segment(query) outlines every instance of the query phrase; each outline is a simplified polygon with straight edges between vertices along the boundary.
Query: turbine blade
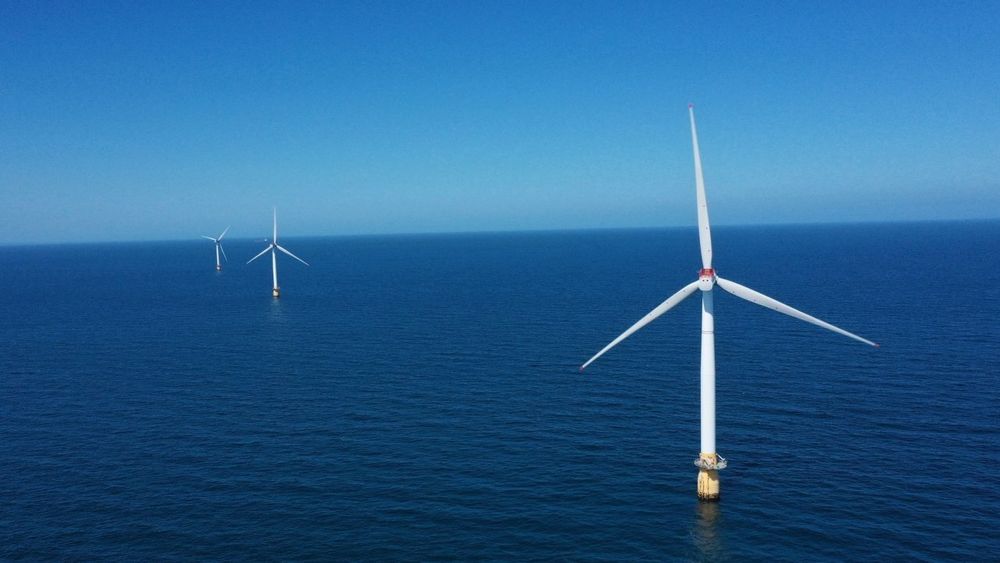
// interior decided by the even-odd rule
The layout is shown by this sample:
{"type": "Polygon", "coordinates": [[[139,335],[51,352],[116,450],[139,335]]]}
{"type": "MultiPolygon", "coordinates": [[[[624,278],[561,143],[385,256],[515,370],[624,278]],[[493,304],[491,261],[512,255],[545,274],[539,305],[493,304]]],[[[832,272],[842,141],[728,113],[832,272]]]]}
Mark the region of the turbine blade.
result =
{"type": "Polygon", "coordinates": [[[204,235],[201,235],[202,239],[203,238],[217,242],[217,240],[213,237],[208,236],[204,235]]]}
{"type": "Polygon", "coordinates": [[[218,238],[218,241],[222,241],[224,237],[228,231],[231,227],[232,226],[227,226],[227,227],[218,238]]]}
{"type": "Polygon", "coordinates": [[[708,269],[712,267],[712,247],[711,236],[701,158],[694,115],[693,104],[689,104],[689,109],[695,170],[699,239],[703,268],[708,269]]]}
{"type": "Polygon", "coordinates": [[[273,236],[272,241],[276,244],[278,239],[277,237],[277,233],[276,212],[276,208],[277,207],[273,208],[273,236]]]}
{"type": "Polygon", "coordinates": [[[290,256],[295,259],[301,262],[307,266],[310,266],[307,262],[296,256],[292,253],[283,247],[279,245],[275,244],[274,246],[279,250],[290,256]]]}
{"type": "MultiPolygon", "coordinates": [[[[226,262],[228,262],[228,258],[225,253],[224,248],[221,243],[220,241],[218,244],[223,257],[225,258],[226,262]]],[[[221,242],[221,237],[220,240],[221,242]]]]}
{"type": "Polygon", "coordinates": [[[589,365],[619,343],[654,320],[674,307],[688,297],[698,289],[698,281],[695,281],[675,293],[620,335],[584,364],[580,367],[581,372],[589,365]]]}
{"type": "Polygon", "coordinates": [[[262,251],[257,255],[247,261],[247,265],[248,264],[255,260],[266,253],[271,250],[274,246],[275,245],[271,244],[269,246],[262,251]]]}
{"type": "Polygon", "coordinates": [[[818,319],[742,285],[716,276],[717,284],[726,291],[748,301],[821,327],[875,347],[880,346],[873,342],[818,319]]]}

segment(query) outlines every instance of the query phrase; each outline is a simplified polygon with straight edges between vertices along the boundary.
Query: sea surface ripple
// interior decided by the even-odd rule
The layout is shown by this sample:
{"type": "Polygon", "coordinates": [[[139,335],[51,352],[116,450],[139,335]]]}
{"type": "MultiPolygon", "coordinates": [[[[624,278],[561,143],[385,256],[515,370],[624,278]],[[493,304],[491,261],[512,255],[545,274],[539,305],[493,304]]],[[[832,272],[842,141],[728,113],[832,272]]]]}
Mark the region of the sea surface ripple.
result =
{"type": "Polygon", "coordinates": [[[882,344],[877,350],[717,292],[718,446],[731,465],[721,473],[723,497],[718,505],[697,502],[699,311],[697,295],[614,349],[581,375],[579,365],[667,296],[696,278],[699,263],[695,228],[681,229],[287,239],[286,245],[313,267],[281,259],[282,299],[272,299],[267,263],[242,264],[260,244],[236,239],[225,248],[234,261],[216,274],[210,242],[2,247],[0,280],[0,559],[9,560],[785,560],[985,560],[1000,558],[1000,495],[997,491],[1000,408],[1000,222],[716,228],[716,263],[720,274],[882,344]]]}

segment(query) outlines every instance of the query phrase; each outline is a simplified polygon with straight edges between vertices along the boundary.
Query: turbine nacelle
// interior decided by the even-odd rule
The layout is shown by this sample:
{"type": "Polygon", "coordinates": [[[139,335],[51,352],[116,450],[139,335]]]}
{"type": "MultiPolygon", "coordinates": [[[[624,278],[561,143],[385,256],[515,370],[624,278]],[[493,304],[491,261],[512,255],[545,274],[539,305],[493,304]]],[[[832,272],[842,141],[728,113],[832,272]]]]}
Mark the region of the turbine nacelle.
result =
{"type": "Polygon", "coordinates": [[[698,288],[699,289],[704,292],[711,291],[716,282],[716,277],[714,269],[710,268],[704,268],[699,271],[698,288]]]}

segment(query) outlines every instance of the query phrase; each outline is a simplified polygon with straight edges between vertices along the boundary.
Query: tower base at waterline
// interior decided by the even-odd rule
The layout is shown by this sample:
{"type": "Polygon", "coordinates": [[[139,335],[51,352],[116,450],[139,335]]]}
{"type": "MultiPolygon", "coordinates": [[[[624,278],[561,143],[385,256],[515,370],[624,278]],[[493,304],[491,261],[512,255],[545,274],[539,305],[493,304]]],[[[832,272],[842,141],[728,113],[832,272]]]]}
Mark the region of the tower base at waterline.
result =
{"type": "Polygon", "coordinates": [[[720,485],[718,471],[727,467],[727,461],[716,453],[701,453],[699,457],[694,463],[699,469],[697,484],[697,492],[699,500],[709,502],[717,502],[720,498],[720,485]]]}

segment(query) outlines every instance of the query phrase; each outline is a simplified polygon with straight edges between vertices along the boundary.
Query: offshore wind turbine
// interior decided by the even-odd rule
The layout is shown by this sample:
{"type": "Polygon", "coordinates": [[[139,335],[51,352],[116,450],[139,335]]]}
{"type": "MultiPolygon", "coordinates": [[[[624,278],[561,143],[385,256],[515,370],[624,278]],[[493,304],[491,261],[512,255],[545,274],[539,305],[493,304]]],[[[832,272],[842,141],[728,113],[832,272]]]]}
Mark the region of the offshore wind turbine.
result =
{"type": "Polygon", "coordinates": [[[218,238],[202,235],[202,238],[211,240],[215,243],[216,257],[216,270],[221,271],[220,251],[228,263],[228,257],[226,256],[221,244],[224,237],[230,228],[228,225],[227,227],[218,238]]]}
{"type": "Polygon", "coordinates": [[[716,452],[715,397],[715,361],[713,291],[716,285],[736,296],[753,303],[813,324],[878,348],[875,343],[804,313],[747,287],[718,276],[712,266],[712,249],[707,202],[694,114],[693,104],[688,104],[694,157],[699,238],[702,264],[698,279],[679,290],[616,338],[582,366],[581,371],[616,345],[680,303],[700,289],[702,297],[702,319],[700,385],[700,456],[694,463],[699,469],[697,488],[699,500],[718,501],[720,494],[718,471],[726,467],[727,461],[716,452]]]}
{"type": "Polygon", "coordinates": [[[307,262],[296,256],[288,250],[278,244],[278,239],[276,217],[276,209],[275,207],[273,219],[273,236],[269,245],[257,255],[250,259],[247,264],[252,262],[269,251],[271,252],[272,260],[273,287],[272,294],[275,298],[280,297],[280,289],[277,276],[277,264],[276,254],[279,250],[309,267],[307,262]]]}

